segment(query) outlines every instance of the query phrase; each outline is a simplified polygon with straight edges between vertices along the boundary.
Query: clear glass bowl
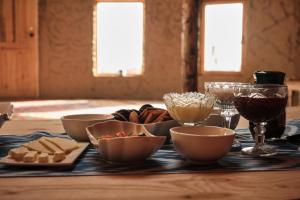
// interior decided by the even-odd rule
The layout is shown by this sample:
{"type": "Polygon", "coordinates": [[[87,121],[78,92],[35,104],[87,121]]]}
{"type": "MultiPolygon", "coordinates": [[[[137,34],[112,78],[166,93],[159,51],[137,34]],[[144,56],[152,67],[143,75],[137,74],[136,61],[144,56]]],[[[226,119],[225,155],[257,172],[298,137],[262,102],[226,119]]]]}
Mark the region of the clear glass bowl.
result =
{"type": "Polygon", "coordinates": [[[181,124],[186,125],[193,125],[202,124],[212,111],[215,103],[215,98],[213,95],[194,92],[189,92],[185,93],[169,93],[164,95],[163,98],[165,104],[170,115],[177,121],[181,124]]]}

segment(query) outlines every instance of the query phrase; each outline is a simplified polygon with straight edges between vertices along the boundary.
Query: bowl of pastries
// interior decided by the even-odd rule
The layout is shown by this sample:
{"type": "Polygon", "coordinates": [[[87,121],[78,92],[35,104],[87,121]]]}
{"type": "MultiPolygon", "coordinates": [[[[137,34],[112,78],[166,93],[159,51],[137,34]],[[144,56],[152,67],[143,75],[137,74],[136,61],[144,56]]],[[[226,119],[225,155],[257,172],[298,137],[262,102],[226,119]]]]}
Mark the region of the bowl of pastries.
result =
{"type": "Polygon", "coordinates": [[[153,106],[149,104],[142,105],[138,110],[134,109],[122,109],[117,111],[113,113],[112,114],[116,120],[121,121],[125,121],[143,125],[147,131],[154,135],[159,136],[166,136],[166,143],[170,142],[170,128],[180,126],[180,124],[170,116],[167,110],[160,108],[153,107],[153,106]]]}

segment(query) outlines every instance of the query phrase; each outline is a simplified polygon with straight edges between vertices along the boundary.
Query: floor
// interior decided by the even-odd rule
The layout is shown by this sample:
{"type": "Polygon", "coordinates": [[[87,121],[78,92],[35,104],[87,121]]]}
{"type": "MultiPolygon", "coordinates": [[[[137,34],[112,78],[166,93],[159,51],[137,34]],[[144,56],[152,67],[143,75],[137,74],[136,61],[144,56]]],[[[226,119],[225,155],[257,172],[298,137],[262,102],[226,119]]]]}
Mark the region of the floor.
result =
{"type": "Polygon", "coordinates": [[[164,108],[164,104],[160,101],[149,101],[127,100],[86,100],[50,100],[28,101],[12,102],[14,109],[12,118],[17,120],[20,119],[58,119],[64,115],[79,114],[105,114],[112,113],[118,110],[123,109],[138,109],[144,104],[151,104],[156,107],[160,107],[164,108]]]}

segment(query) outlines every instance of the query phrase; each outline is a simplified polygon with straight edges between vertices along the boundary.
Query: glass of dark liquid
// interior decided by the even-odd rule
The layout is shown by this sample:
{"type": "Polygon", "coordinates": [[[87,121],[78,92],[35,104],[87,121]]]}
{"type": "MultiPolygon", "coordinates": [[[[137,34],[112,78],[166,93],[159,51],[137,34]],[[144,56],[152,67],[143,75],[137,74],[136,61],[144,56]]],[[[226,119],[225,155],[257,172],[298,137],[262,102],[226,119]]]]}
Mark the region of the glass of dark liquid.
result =
{"type": "Polygon", "coordinates": [[[277,153],[275,149],[265,145],[265,138],[266,126],[268,122],[275,118],[283,112],[284,113],[287,102],[287,86],[283,85],[275,84],[244,84],[242,85],[237,85],[234,90],[234,104],[236,108],[241,115],[248,120],[253,122],[255,126],[254,129],[255,137],[254,135],[255,143],[254,147],[248,147],[242,149],[242,153],[249,155],[258,156],[272,156],[277,153]]]}
{"type": "MultiPolygon", "coordinates": [[[[286,112],[283,112],[275,118],[269,121],[267,125],[265,126],[266,130],[265,135],[266,139],[271,139],[271,140],[279,138],[282,136],[285,130],[286,122],[286,112]]],[[[284,85],[285,75],[285,73],[278,71],[257,71],[253,73],[253,76],[256,84],[277,84],[284,85]]],[[[255,126],[253,122],[249,121],[249,123],[250,131],[254,139],[255,134],[254,129],[255,126]]]]}

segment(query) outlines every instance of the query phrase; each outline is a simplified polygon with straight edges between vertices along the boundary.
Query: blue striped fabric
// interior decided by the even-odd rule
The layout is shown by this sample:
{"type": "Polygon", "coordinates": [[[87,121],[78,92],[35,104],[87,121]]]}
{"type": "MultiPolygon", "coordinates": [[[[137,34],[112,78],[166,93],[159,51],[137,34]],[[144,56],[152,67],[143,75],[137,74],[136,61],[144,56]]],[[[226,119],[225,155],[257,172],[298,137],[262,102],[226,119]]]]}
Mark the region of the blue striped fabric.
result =
{"type": "MultiPolygon", "coordinates": [[[[166,173],[194,173],[198,172],[253,171],[284,170],[300,170],[300,153],[298,146],[282,141],[278,142],[269,142],[269,144],[277,147],[279,154],[273,157],[267,158],[254,158],[240,154],[240,149],[232,149],[230,153],[216,163],[208,165],[194,165],[185,161],[177,154],[172,145],[166,145],[143,163],[123,165],[111,165],[102,160],[94,148],[90,145],[87,149],[77,160],[72,167],[64,168],[17,167],[0,165],[0,177],[21,177],[44,176],[72,176],[95,175],[130,174],[143,174],[166,173]]],[[[45,132],[37,132],[32,134],[24,136],[4,135],[0,136],[0,157],[4,157],[11,148],[15,148],[21,144],[38,138],[44,136],[55,136],[45,132]]],[[[243,147],[253,146],[253,141],[248,129],[238,129],[237,136],[241,142],[243,147]]],[[[300,120],[294,120],[288,122],[285,135],[289,135],[300,134],[300,120]]],[[[59,137],[69,137],[63,134],[59,137]]]]}

